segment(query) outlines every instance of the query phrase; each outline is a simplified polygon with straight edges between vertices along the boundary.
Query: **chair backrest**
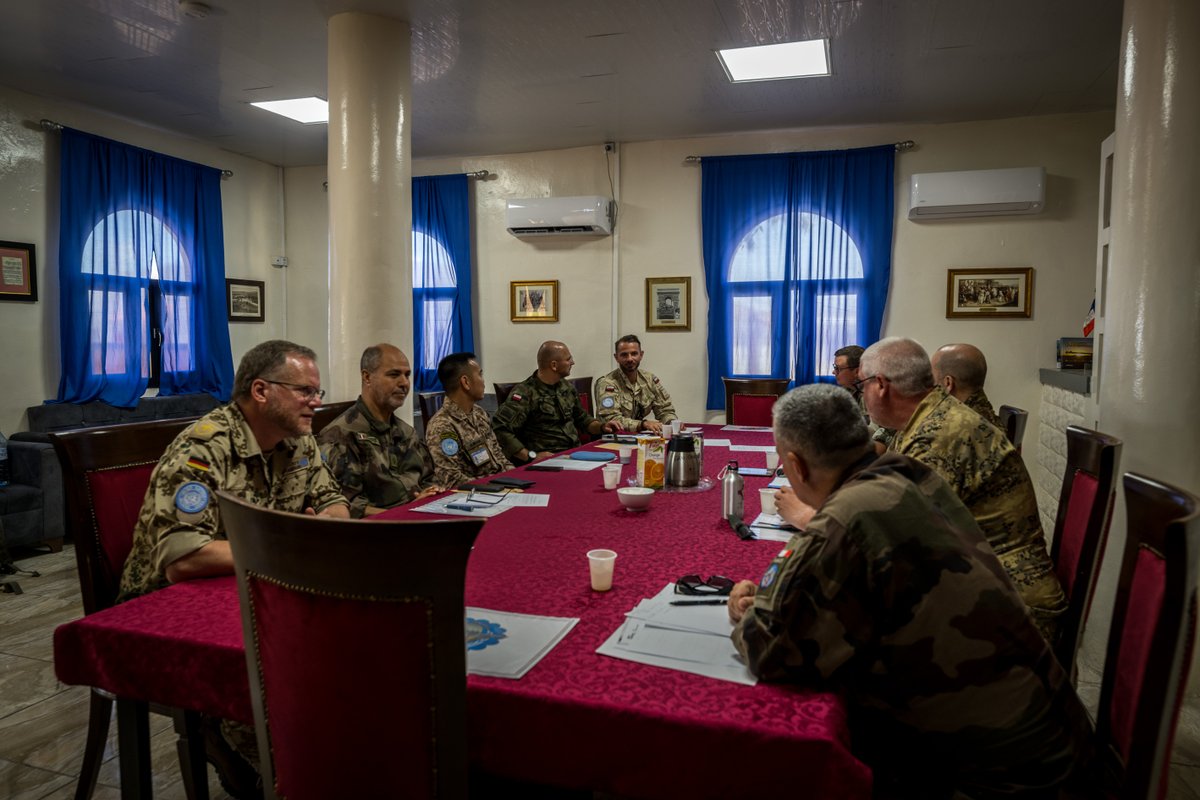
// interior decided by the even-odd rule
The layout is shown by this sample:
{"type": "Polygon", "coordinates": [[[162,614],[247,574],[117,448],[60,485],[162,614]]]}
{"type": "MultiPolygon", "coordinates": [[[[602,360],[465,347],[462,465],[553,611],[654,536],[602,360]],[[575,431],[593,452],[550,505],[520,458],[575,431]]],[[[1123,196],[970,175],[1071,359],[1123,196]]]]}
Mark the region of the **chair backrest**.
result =
{"type": "Polygon", "coordinates": [[[312,422],[312,434],[316,435],[331,422],[338,417],[348,409],[354,405],[355,401],[341,401],[343,402],[332,403],[321,406],[315,410],[312,422]]]}
{"type": "Polygon", "coordinates": [[[1028,412],[1015,406],[1001,405],[997,415],[1009,441],[1018,452],[1020,452],[1028,417],[1028,412]]]}
{"type": "Polygon", "coordinates": [[[445,392],[422,392],[417,395],[418,405],[423,422],[427,425],[429,421],[443,405],[445,400],[445,392]]]}
{"type": "Polygon", "coordinates": [[[85,613],[90,614],[113,605],[118,593],[122,570],[131,548],[134,528],[149,485],[150,475],[164,452],[178,434],[194,422],[193,418],[109,426],[52,434],[51,438],[62,468],[68,530],[75,543],[76,557],[85,613]]]}
{"type": "Polygon", "coordinates": [[[1200,563],[1200,500],[1186,491],[1128,472],[1124,477],[1127,520],[1127,536],[1119,574],[1096,723],[1097,740],[1112,777],[1118,782],[1120,798],[1163,798],[1166,793],[1169,759],[1192,654],[1197,610],[1197,581],[1200,563]]]}
{"type": "Polygon", "coordinates": [[[589,414],[593,414],[593,404],[592,400],[593,384],[593,378],[589,377],[575,378],[568,379],[579,396],[582,405],[585,411],[589,414]]]}
{"type": "Polygon", "coordinates": [[[725,396],[726,424],[754,426],[768,426],[772,425],[771,410],[777,398],[787,391],[790,381],[786,379],[743,379],[723,377],[725,396]]]}
{"type": "Polygon", "coordinates": [[[495,383],[494,381],[493,386],[496,397],[497,405],[498,406],[503,404],[512,390],[520,382],[504,383],[495,383]]]}
{"type": "Polygon", "coordinates": [[[1056,656],[1069,675],[1074,676],[1075,657],[1092,598],[1098,566],[1102,559],[1115,493],[1115,480],[1122,444],[1120,440],[1098,432],[1071,425],[1067,429],[1067,462],[1063,478],[1050,555],[1057,575],[1068,600],[1068,610],[1059,620],[1059,639],[1055,647],[1056,656]]]}
{"type": "Polygon", "coordinates": [[[292,798],[364,797],[465,798],[468,763],[466,744],[465,572],[470,549],[485,520],[383,521],[344,520],[267,510],[220,492],[220,512],[232,548],[239,586],[248,669],[266,794],[292,798]]]}

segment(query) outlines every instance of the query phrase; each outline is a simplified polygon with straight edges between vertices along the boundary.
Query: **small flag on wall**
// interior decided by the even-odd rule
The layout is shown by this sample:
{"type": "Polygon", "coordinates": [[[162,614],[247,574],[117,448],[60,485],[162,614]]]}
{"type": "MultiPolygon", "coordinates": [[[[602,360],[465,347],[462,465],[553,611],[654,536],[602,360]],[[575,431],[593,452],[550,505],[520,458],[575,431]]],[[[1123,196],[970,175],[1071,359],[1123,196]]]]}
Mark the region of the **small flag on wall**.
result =
{"type": "Polygon", "coordinates": [[[1093,300],[1083,326],[1083,335],[1087,337],[1091,336],[1095,325],[1095,300],[1093,300]]]}

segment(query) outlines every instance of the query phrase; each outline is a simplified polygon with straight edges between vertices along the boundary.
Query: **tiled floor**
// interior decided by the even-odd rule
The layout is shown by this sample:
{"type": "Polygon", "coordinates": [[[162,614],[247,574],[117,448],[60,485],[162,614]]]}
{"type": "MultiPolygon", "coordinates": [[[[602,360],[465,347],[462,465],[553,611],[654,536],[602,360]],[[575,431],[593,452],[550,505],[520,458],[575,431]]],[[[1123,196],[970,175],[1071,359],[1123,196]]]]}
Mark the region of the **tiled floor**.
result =
{"type": "MultiPolygon", "coordinates": [[[[19,567],[40,572],[41,577],[4,576],[18,581],[24,594],[0,594],[0,797],[12,800],[61,799],[73,798],[83,752],[90,696],[87,688],[64,686],[55,679],[52,660],[52,632],[57,625],[83,615],[73,550],[69,544],[58,554],[37,555],[32,551],[16,551],[19,567]]],[[[152,714],[150,718],[154,793],[156,798],[185,798],[170,719],[152,714]]],[[[120,797],[114,718],[94,800],[116,800],[120,797]]],[[[210,797],[214,800],[228,799],[210,769],[210,797]]]]}
{"type": "MultiPolygon", "coordinates": [[[[88,712],[88,691],[81,687],[69,687],[56,682],[52,660],[52,632],[57,625],[83,615],[73,550],[68,544],[60,554],[15,553],[20,567],[42,573],[38,578],[14,576],[25,593],[20,595],[0,594],[0,797],[15,800],[61,799],[72,798],[82,756],[88,712]]],[[[1173,800],[1200,800],[1200,698],[1193,696],[1182,713],[1173,756],[1169,796],[1173,800]]],[[[152,752],[156,798],[184,798],[171,722],[166,718],[151,714],[152,752]]],[[[116,757],[114,719],[94,799],[115,800],[119,797],[119,773],[116,757]]],[[[1100,673],[1096,665],[1080,661],[1079,696],[1093,714],[1098,701],[1100,673]]],[[[210,796],[215,800],[228,799],[210,770],[210,796]]]]}

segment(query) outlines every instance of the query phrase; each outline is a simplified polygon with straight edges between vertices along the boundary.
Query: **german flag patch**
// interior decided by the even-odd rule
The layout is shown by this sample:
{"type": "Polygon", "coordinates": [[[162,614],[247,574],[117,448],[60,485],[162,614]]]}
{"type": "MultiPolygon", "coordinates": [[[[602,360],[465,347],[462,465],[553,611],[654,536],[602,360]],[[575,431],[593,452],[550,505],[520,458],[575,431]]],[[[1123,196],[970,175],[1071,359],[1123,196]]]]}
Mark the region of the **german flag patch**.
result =
{"type": "Polygon", "coordinates": [[[187,460],[186,465],[188,467],[202,472],[206,472],[210,471],[210,464],[207,462],[197,457],[193,456],[187,460]]]}

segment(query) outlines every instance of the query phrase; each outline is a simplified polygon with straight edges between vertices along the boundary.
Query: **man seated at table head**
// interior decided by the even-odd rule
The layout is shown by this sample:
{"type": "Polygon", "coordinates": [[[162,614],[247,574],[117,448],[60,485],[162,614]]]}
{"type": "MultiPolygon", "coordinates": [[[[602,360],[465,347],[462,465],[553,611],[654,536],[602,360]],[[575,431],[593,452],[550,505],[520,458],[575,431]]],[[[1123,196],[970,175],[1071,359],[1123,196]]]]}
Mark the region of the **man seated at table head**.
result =
{"type": "Polygon", "coordinates": [[[615,342],[614,356],[619,368],[599,378],[596,384],[596,416],[603,421],[615,420],[627,431],[648,431],[661,435],[664,423],[669,423],[678,418],[669,395],[658,377],[639,367],[644,355],[639,338],[629,333],[615,342]]]}
{"type": "Polygon", "coordinates": [[[537,368],[533,374],[515,386],[492,418],[492,426],[498,440],[507,457],[515,463],[526,463],[547,454],[562,451],[579,445],[579,431],[583,430],[593,435],[623,430],[615,419],[604,422],[589,415],[583,408],[576,390],[567,379],[575,362],[568,347],[562,342],[550,340],[542,343],[537,354],[537,368]]]}
{"type": "Polygon", "coordinates": [[[874,768],[877,796],[913,798],[988,798],[1030,796],[1021,791],[1049,793],[1069,779],[1088,749],[1090,727],[1084,709],[966,507],[934,470],[906,456],[875,453],[865,424],[849,394],[826,383],[792,389],[774,407],[774,435],[782,466],[794,492],[816,510],[807,531],[795,535],[771,562],[759,582],[739,581],[728,599],[734,642],[752,671],[762,679],[826,686],[845,692],[855,753],[874,768]]]}
{"type": "Polygon", "coordinates": [[[944,345],[935,352],[931,359],[933,378],[936,384],[993,425],[1000,427],[1000,421],[984,391],[984,385],[987,374],[987,364],[983,353],[975,346],[963,343],[944,345]]]}
{"type": "Polygon", "coordinates": [[[234,574],[232,555],[219,515],[215,491],[226,490],[250,502],[277,510],[343,517],[348,516],[347,504],[321,457],[311,430],[312,414],[324,395],[313,350],[281,339],[257,345],[245,354],[236,373],[232,401],[206,414],[179,434],[155,467],[134,531],[132,547],[121,578],[121,601],[187,579],[234,574]]]}
{"type": "Polygon", "coordinates": [[[425,423],[425,440],[435,465],[435,481],[440,485],[450,487],[471,479],[508,470],[512,465],[499,445],[487,414],[478,404],[483,399],[486,388],[480,363],[473,352],[452,353],[441,360],[437,373],[445,394],[444,405],[425,423]]]}
{"type": "Polygon", "coordinates": [[[894,336],[871,345],[861,358],[859,383],[873,422],[897,430],[888,450],[911,456],[934,470],[947,482],[970,511],[1029,608],[1036,624],[1051,643],[1055,641],[1057,621],[1068,605],[1048,554],[1033,486],[1021,456],[1008,441],[1005,434],[935,384],[929,357],[919,342],[894,336]]]}
{"type": "Polygon", "coordinates": [[[411,366],[404,353],[391,344],[382,343],[365,348],[360,360],[361,392],[354,405],[323,428],[318,437],[324,458],[350,504],[351,517],[359,518],[442,491],[435,481],[433,459],[425,443],[418,438],[412,426],[395,416],[409,394],[411,383],[411,366]]]}

